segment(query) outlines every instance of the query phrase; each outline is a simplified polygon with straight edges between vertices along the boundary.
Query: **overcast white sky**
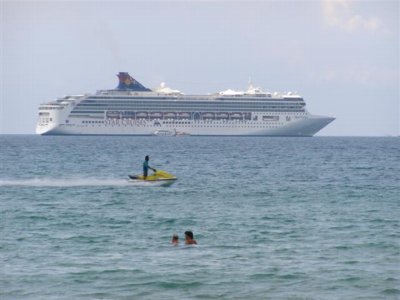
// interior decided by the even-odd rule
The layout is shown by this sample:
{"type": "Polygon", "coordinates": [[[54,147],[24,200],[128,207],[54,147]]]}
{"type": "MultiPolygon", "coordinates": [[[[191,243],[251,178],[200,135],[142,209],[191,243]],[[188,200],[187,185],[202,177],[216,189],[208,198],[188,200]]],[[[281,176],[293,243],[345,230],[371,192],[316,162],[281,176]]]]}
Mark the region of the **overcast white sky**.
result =
{"type": "Polygon", "coordinates": [[[375,136],[396,135],[400,134],[399,73],[399,1],[265,1],[251,2],[159,1],[125,2],[105,1],[24,2],[0,0],[1,23],[0,133],[35,133],[38,104],[67,94],[93,92],[99,89],[114,88],[117,84],[116,74],[120,71],[127,71],[145,86],[152,88],[164,81],[171,87],[189,94],[216,92],[227,89],[246,89],[249,76],[254,84],[270,91],[297,91],[304,97],[310,113],[336,116],[336,120],[321,131],[319,135],[370,135],[375,136]]]}

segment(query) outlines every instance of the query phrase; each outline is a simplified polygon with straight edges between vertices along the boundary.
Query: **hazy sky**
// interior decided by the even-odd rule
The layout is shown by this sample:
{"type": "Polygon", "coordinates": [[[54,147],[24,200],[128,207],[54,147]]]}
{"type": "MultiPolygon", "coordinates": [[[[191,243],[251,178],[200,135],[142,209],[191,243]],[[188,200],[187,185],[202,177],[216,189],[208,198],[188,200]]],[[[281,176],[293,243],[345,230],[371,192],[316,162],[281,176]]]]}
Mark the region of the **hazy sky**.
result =
{"type": "Polygon", "coordinates": [[[296,91],[304,97],[310,113],[335,116],[336,120],[321,131],[318,135],[398,135],[400,131],[399,78],[399,1],[260,1],[256,2],[200,1],[145,1],[141,2],[89,1],[42,2],[0,1],[1,19],[0,26],[1,64],[0,133],[34,133],[38,114],[37,109],[39,104],[67,94],[94,92],[99,89],[114,88],[117,84],[116,74],[120,71],[127,71],[145,86],[152,88],[164,81],[172,88],[188,94],[216,92],[227,89],[246,89],[250,76],[253,84],[270,91],[296,91]]]}

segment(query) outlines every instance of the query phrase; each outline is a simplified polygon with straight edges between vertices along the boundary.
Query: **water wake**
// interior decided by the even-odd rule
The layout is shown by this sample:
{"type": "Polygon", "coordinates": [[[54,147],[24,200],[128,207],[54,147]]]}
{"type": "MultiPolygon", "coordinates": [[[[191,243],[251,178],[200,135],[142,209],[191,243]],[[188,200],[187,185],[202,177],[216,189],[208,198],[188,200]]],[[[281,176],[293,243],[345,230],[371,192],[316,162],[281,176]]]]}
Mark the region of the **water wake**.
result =
{"type": "Polygon", "coordinates": [[[16,186],[39,187],[73,187],[96,186],[126,186],[133,185],[126,179],[109,179],[87,178],[58,178],[54,179],[50,178],[32,178],[28,179],[8,180],[0,180],[0,186],[16,186]]]}
{"type": "Polygon", "coordinates": [[[169,185],[168,182],[159,181],[155,182],[134,181],[126,179],[115,178],[111,179],[103,178],[60,178],[56,179],[48,178],[32,178],[28,179],[8,180],[0,179],[0,187],[10,186],[33,187],[69,187],[102,186],[106,187],[121,186],[135,186],[139,187],[144,186],[164,186],[169,185]]]}

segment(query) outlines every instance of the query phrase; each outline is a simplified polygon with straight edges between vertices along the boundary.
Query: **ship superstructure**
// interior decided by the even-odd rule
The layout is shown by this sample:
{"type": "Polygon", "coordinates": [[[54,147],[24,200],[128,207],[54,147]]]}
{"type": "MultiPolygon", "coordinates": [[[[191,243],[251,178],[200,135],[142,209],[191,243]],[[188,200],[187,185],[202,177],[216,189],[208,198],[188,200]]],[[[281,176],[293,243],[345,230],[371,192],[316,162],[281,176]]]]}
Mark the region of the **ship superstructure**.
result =
{"type": "Polygon", "coordinates": [[[208,95],[187,95],[167,87],[163,84],[157,89],[151,90],[145,87],[125,72],[118,73],[119,83],[117,88],[109,90],[101,90],[94,94],[76,95],[71,95],[40,105],[36,133],[44,135],[152,135],[156,132],[169,131],[177,131],[184,132],[190,135],[248,135],[271,136],[312,136],[328,124],[333,121],[333,117],[311,115],[306,109],[304,100],[301,96],[291,93],[282,94],[265,92],[260,89],[250,85],[247,91],[226,90],[222,92],[208,95]]]}

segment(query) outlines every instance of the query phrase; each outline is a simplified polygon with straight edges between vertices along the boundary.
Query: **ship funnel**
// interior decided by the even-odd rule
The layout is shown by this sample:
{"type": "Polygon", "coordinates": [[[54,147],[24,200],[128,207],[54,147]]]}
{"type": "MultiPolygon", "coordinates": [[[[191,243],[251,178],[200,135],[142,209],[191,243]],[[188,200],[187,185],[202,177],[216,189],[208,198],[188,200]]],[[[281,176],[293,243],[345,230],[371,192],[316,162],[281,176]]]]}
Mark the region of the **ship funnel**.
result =
{"type": "Polygon", "coordinates": [[[119,79],[119,83],[117,88],[115,89],[119,90],[123,90],[140,91],[151,91],[151,90],[145,87],[132,77],[130,76],[128,72],[120,72],[117,75],[119,79]]]}

